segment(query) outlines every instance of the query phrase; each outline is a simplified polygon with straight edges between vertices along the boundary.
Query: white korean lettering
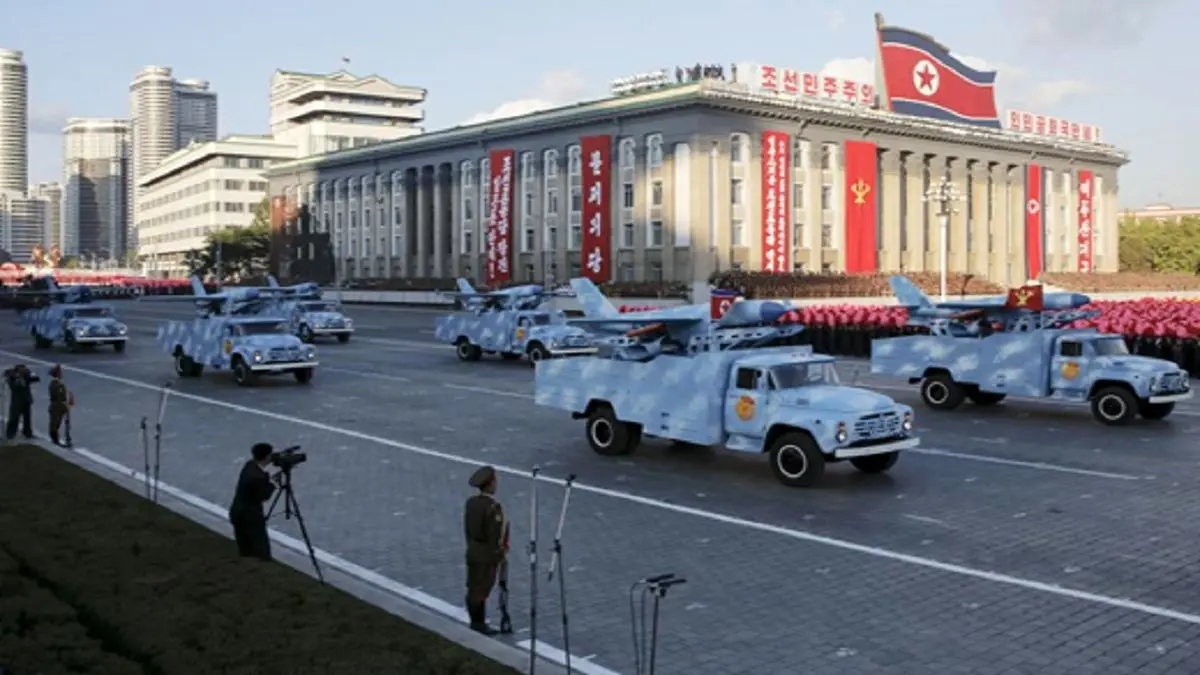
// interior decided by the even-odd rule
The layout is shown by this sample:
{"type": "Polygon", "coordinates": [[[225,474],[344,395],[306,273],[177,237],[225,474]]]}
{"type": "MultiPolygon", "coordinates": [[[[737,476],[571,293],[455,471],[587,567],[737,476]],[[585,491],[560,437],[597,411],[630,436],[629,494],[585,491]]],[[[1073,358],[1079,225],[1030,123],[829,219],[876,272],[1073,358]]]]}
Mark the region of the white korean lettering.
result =
{"type": "Polygon", "coordinates": [[[595,150],[590,153],[589,164],[593,177],[600,177],[603,167],[603,162],[601,157],[601,153],[599,150],[595,150]]]}
{"type": "Polygon", "coordinates": [[[595,246],[589,253],[587,261],[587,268],[594,274],[599,274],[604,264],[604,259],[599,246],[595,246]]]}
{"type": "Polygon", "coordinates": [[[1080,194],[1085,197],[1089,195],[1091,190],[1091,180],[1085,180],[1080,182],[1079,189],[1080,194]]]}
{"type": "Polygon", "coordinates": [[[602,237],[602,218],[599,212],[592,214],[589,220],[588,229],[589,234],[594,237],[602,237]]]}
{"type": "Polygon", "coordinates": [[[588,189],[588,204],[601,205],[602,203],[602,193],[600,183],[591,183],[588,189]]]}

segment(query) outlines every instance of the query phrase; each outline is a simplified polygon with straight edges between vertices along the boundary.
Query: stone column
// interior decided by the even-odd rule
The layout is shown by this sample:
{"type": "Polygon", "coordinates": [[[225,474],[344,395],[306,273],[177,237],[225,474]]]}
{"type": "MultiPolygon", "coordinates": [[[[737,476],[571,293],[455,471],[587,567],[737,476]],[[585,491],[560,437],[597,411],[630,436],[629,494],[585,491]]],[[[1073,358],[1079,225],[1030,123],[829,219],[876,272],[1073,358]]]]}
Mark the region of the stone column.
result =
{"type": "Polygon", "coordinates": [[[949,259],[948,271],[964,273],[968,271],[967,261],[968,257],[967,242],[967,200],[966,188],[967,166],[965,160],[958,158],[952,158],[947,161],[949,179],[956,187],[961,200],[951,204],[951,212],[949,230],[949,259]]]}
{"type": "Polygon", "coordinates": [[[881,271],[898,271],[901,265],[901,191],[906,187],[901,184],[900,168],[902,159],[897,151],[887,149],[881,157],[882,184],[879,196],[880,202],[879,216],[882,220],[882,238],[879,264],[881,271]]]}
{"type": "Polygon", "coordinates": [[[450,226],[446,216],[446,205],[447,193],[446,176],[441,166],[435,166],[432,175],[433,209],[432,241],[433,255],[431,277],[440,278],[445,277],[446,247],[446,240],[450,226]]]}
{"type": "Polygon", "coordinates": [[[988,228],[991,234],[991,248],[988,254],[990,258],[990,279],[1007,287],[1012,287],[1008,263],[1010,203],[1007,166],[1003,164],[993,164],[988,168],[992,183],[991,188],[993,210],[988,228]]]}
{"type": "Polygon", "coordinates": [[[989,176],[987,162],[975,161],[971,165],[972,193],[966,197],[970,200],[972,218],[968,225],[971,231],[971,248],[968,269],[970,273],[988,277],[990,272],[988,229],[988,207],[989,197],[988,180],[989,176]]]}
{"type": "Polygon", "coordinates": [[[902,157],[905,173],[905,216],[904,221],[906,249],[902,257],[902,263],[905,270],[913,272],[925,270],[925,251],[926,247],[925,226],[926,206],[923,201],[924,195],[923,173],[924,169],[924,157],[918,153],[907,153],[902,157]]]}
{"type": "Polygon", "coordinates": [[[842,146],[838,143],[829,143],[829,169],[825,174],[831,177],[832,193],[831,207],[832,215],[832,231],[831,244],[833,249],[832,264],[832,271],[844,271],[846,267],[846,231],[845,216],[846,212],[845,195],[846,188],[845,181],[845,168],[842,159],[842,146]]]}
{"type": "Polygon", "coordinates": [[[428,182],[427,167],[422,167],[417,170],[415,185],[417,206],[416,211],[416,251],[417,255],[414,267],[414,272],[418,278],[429,278],[431,274],[430,256],[431,252],[430,234],[433,228],[430,210],[431,200],[431,187],[428,182]]]}
{"type": "Polygon", "coordinates": [[[1025,255],[1026,248],[1025,237],[1025,216],[1026,210],[1024,165],[1009,166],[1008,172],[1009,197],[1010,195],[1008,261],[1010,286],[1015,287],[1024,284],[1028,277],[1025,255]]]}
{"type": "Polygon", "coordinates": [[[1065,209],[1060,236],[1063,261],[1061,271],[1074,273],[1078,271],[1078,188],[1077,173],[1073,169],[1062,174],[1065,177],[1063,181],[1062,190],[1065,209]]]}

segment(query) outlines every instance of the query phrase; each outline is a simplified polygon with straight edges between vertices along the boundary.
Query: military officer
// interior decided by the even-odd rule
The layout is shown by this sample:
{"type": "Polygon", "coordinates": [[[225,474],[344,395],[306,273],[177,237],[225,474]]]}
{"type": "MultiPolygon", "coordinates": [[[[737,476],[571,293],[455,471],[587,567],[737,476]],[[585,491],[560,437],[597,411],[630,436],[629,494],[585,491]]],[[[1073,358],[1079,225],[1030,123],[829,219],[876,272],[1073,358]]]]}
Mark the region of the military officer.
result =
{"type": "Polygon", "coordinates": [[[464,528],[466,540],[467,586],[466,603],[472,629],[485,635],[494,635],[498,632],[486,623],[486,604],[495,583],[499,567],[507,552],[503,537],[506,522],[502,507],[494,498],[497,485],[497,474],[491,466],[484,466],[475,471],[470,478],[469,484],[480,492],[467,500],[464,513],[464,528]]]}
{"type": "Polygon", "coordinates": [[[63,371],[61,365],[55,365],[50,372],[52,379],[49,385],[49,393],[50,403],[49,414],[50,426],[49,433],[51,441],[55,444],[68,448],[72,446],[70,419],[70,410],[74,403],[74,397],[63,381],[63,371]],[[61,443],[59,433],[64,421],[66,421],[66,432],[65,437],[61,443]]]}

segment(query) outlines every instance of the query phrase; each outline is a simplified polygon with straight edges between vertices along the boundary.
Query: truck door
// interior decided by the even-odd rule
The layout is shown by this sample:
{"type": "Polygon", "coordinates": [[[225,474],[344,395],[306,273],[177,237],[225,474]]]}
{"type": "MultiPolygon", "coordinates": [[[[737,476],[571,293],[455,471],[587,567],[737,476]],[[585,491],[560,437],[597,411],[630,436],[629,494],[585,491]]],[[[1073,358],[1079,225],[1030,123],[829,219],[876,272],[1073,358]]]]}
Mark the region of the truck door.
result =
{"type": "Polygon", "coordinates": [[[727,391],[724,414],[726,432],[754,438],[762,438],[765,433],[767,386],[767,375],[760,369],[745,367],[735,367],[731,384],[727,391]]]}
{"type": "Polygon", "coordinates": [[[1085,354],[1085,346],[1083,342],[1067,338],[1061,338],[1055,348],[1054,356],[1051,362],[1050,383],[1052,391],[1058,391],[1064,393],[1080,393],[1086,386],[1087,379],[1086,372],[1088,363],[1085,354]]]}

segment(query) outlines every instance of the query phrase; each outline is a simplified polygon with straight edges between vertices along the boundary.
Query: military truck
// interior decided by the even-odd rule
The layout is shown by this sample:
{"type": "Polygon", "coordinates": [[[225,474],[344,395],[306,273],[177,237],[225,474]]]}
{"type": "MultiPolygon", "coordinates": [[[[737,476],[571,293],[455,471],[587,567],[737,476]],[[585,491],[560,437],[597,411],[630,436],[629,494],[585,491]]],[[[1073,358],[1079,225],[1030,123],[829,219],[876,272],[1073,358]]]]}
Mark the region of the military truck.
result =
{"type": "Polygon", "coordinates": [[[290,326],[285,318],[257,315],[241,316],[214,315],[183,321],[169,321],[158,328],[157,345],[174,358],[176,373],[181,377],[200,377],[205,369],[231,372],[238,386],[253,386],[261,376],[291,374],[301,385],[312,381],[318,362],[315,347],[304,343],[290,332],[290,326]]]}
{"type": "Polygon", "coordinates": [[[21,324],[32,336],[35,348],[45,349],[61,343],[72,351],[109,344],[117,352],[124,352],[128,338],[128,327],[116,318],[113,306],[103,303],[83,304],[53,304],[37,309],[27,309],[21,313],[21,324]]]}

